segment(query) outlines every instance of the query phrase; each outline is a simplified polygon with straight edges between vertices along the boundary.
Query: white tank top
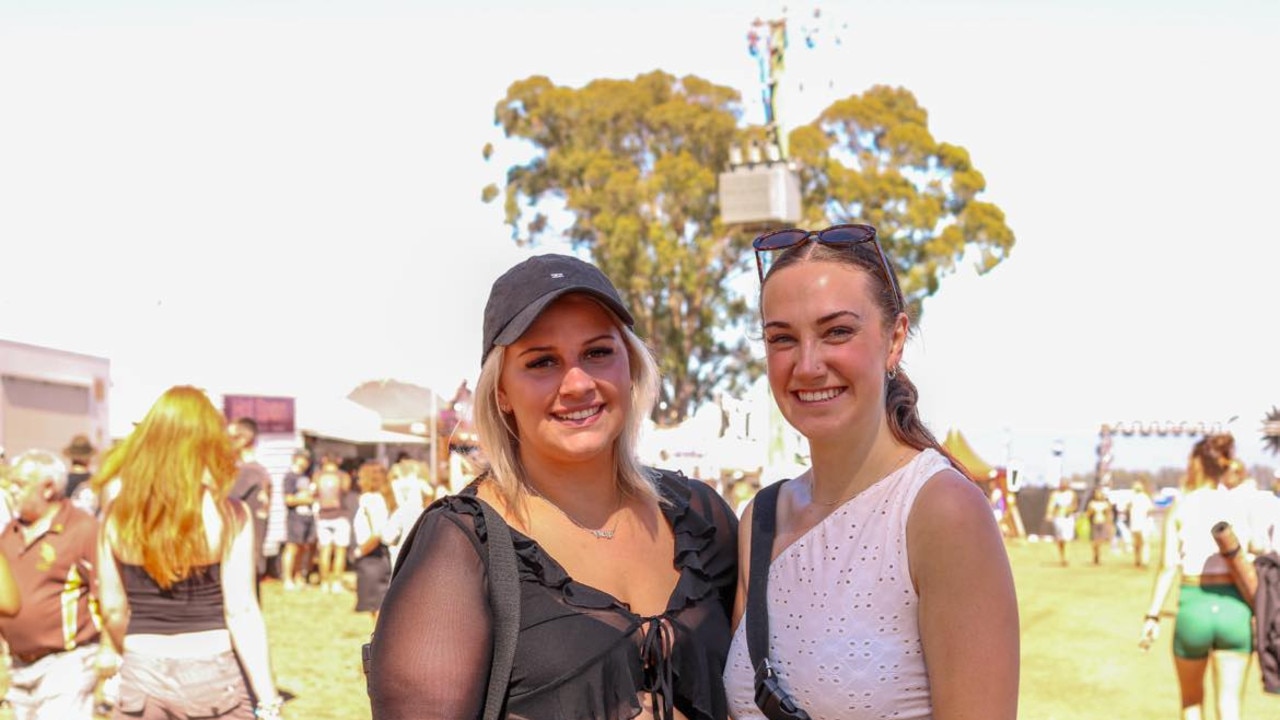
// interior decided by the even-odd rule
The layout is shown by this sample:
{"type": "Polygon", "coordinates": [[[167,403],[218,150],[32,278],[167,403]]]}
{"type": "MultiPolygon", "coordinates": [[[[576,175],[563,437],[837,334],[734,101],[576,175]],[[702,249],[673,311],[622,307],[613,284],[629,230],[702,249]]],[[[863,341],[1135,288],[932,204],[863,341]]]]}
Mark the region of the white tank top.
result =
{"type": "Polygon", "coordinates": [[[1247,503],[1249,499],[1244,494],[1217,487],[1202,487],[1184,494],[1174,506],[1174,532],[1178,544],[1179,566],[1185,576],[1229,573],[1228,561],[1222,557],[1212,534],[1212,527],[1221,520],[1230,523],[1240,542],[1248,549],[1255,535],[1250,521],[1247,503]]]}
{"type": "MultiPolygon", "coordinates": [[[[930,449],[844,503],[779,555],[770,566],[768,581],[770,655],[781,683],[814,720],[930,719],[931,699],[918,625],[918,597],[911,583],[906,546],[906,522],[921,486],[938,472],[951,466],[943,456],[930,449]]],[[[764,720],[754,701],[754,675],[747,648],[744,617],[732,639],[724,675],[731,716],[738,720],[764,720]]]]}

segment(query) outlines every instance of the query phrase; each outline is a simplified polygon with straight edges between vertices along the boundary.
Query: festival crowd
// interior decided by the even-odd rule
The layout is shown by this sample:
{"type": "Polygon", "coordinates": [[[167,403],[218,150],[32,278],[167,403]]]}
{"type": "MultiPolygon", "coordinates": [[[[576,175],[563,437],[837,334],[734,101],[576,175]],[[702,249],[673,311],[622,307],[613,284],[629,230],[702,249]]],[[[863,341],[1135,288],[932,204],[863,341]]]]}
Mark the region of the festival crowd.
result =
{"type": "MultiPolygon", "coordinates": [[[[351,463],[296,447],[287,472],[276,478],[257,460],[258,425],[250,418],[225,418],[197,387],[167,389],[128,436],[101,454],[82,436],[59,451],[28,449],[5,463],[0,523],[0,626],[9,661],[7,702],[17,720],[281,718],[286,710],[272,667],[259,589],[265,577],[277,578],[285,591],[351,596],[353,610],[371,614],[375,629],[365,651],[369,706],[374,720],[508,718],[528,720],[772,720],[904,718],[1013,720],[1017,715],[1020,664],[1018,606],[998,508],[920,420],[917,392],[901,361],[914,326],[896,272],[869,225],[837,225],[816,232],[794,229],[765,233],[754,240],[767,377],[780,413],[809,442],[809,466],[792,479],[772,478],[739,508],[706,482],[640,461],[638,437],[657,400],[660,370],[614,282],[592,264],[566,255],[535,255],[495,280],[484,312],[480,369],[472,413],[484,459],[474,480],[453,494],[431,484],[426,466],[409,457],[351,463]],[[271,554],[264,544],[283,521],[283,549],[271,554]]],[[[1174,650],[1185,718],[1200,718],[1205,669],[1212,659],[1219,682],[1217,718],[1238,720],[1236,684],[1254,655],[1253,609],[1262,635],[1270,580],[1250,563],[1275,551],[1266,508],[1245,498],[1230,436],[1197,442],[1182,499],[1169,511],[1143,643],[1156,637],[1165,596],[1180,576],[1174,650]],[[1216,542],[1222,520],[1237,533],[1216,542]]],[[[1063,486],[1045,512],[1064,554],[1081,510],[1095,535],[1092,559],[1097,563],[1115,510],[1101,494],[1083,503],[1063,486]]],[[[1146,563],[1149,507],[1138,500],[1126,507],[1137,565],[1146,563]]],[[[1280,664],[1259,645],[1265,676],[1280,664]]]]}

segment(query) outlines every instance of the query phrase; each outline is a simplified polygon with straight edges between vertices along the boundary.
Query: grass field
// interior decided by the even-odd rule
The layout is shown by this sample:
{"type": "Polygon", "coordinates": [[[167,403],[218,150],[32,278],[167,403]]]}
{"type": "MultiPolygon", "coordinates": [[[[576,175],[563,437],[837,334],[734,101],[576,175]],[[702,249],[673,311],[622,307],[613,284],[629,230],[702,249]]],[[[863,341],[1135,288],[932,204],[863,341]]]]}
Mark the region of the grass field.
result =
{"type": "MultiPolygon", "coordinates": [[[[1128,556],[1105,554],[1101,567],[1090,564],[1088,543],[1076,542],[1070,549],[1071,566],[1059,567],[1053,544],[1018,541],[1008,545],[1017,583],[1022,627],[1022,660],[1020,718],[1027,720],[1096,720],[1104,718],[1171,720],[1178,718],[1178,696],[1170,649],[1171,615],[1176,593],[1170,595],[1160,639],[1148,653],[1137,649],[1137,639],[1153,580],[1153,571],[1134,569],[1128,556]]],[[[286,704],[286,716],[292,720],[367,720],[370,716],[359,660],[360,647],[373,627],[369,615],[353,613],[354,594],[328,595],[313,590],[285,594],[277,582],[263,586],[263,598],[278,686],[294,697],[286,704]]],[[[1256,661],[1250,674],[1244,712],[1248,718],[1280,718],[1280,697],[1263,694],[1256,661]]],[[[1205,720],[1216,716],[1210,707],[1205,720]]]]}
{"type": "MultiPolygon", "coordinates": [[[[1175,592],[1170,595],[1159,641],[1147,653],[1138,649],[1137,640],[1151,590],[1153,570],[1133,568],[1130,556],[1104,554],[1102,566],[1091,565],[1089,544],[1077,541],[1070,549],[1071,566],[1059,567],[1053,544],[1018,541],[1008,545],[1018,588],[1022,633],[1022,668],[1020,718],[1027,720],[1178,719],[1178,694],[1170,649],[1175,592]]],[[[330,596],[311,592],[283,594],[277,585],[265,586],[265,609],[270,627],[274,664],[281,687],[298,696],[287,705],[289,717],[310,720],[353,720],[370,717],[359,667],[359,647],[372,627],[368,618],[350,612],[353,596],[330,596]]],[[[1263,694],[1256,661],[1249,677],[1245,709],[1248,718],[1280,718],[1280,697],[1263,694]]],[[[1205,718],[1214,718],[1211,708],[1205,718]]]]}

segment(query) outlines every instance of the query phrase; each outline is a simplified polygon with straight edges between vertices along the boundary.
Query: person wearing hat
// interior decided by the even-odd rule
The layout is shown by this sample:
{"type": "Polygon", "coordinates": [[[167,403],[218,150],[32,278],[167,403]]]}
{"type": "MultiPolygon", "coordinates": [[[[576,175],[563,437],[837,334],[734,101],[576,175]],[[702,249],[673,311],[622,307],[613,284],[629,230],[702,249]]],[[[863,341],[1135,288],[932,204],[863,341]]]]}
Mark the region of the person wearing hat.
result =
{"type": "Polygon", "coordinates": [[[659,378],[655,362],[632,328],[634,320],[611,282],[593,265],[565,255],[540,255],[515,265],[493,284],[484,314],[482,364],[474,399],[475,424],[488,465],[472,485],[431,505],[406,542],[379,616],[370,653],[369,686],[373,720],[481,717],[496,637],[488,590],[488,534],[481,502],[496,510],[511,528],[520,585],[520,623],[505,701],[507,717],[555,720],[646,717],[716,720],[728,717],[721,675],[729,642],[729,622],[735,591],[737,517],[709,485],[643,466],[635,455],[639,431],[654,405],[659,378]]]}
{"type": "Polygon", "coordinates": [[[63,452],[70,465],[68,471],[66,496],[73,499],[78,506],[91,512],[95,511],[95,507],[86,507],[82,501],[77,500],[76,490],[91,478],[90,464],[96,452],[87,435],[77,434],[72,439],[63,452]]]}

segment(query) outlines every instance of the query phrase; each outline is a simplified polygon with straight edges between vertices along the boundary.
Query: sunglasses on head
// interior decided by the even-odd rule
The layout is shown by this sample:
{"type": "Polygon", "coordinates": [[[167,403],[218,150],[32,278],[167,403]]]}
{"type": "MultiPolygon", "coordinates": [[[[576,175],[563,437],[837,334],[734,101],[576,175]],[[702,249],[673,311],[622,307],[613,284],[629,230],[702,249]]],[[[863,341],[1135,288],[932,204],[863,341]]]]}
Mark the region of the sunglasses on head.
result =
{"type": "Polygon", "coordinates": [[[801,245],[811,240],[830,246],[848,246],[870,243],[874,247],[879,258],[884,279],[893,293],[895,307],[898,313],[903,311],[901,295],[888,261],[887,257],[876,239],[876,230],[873,226],[862,224],[839,224],[817,231],[794,228],[779,230],[760,235],[753,242],[759,278],[763,284],[765,272],[762,254],[787,249],[801,245]]]}

